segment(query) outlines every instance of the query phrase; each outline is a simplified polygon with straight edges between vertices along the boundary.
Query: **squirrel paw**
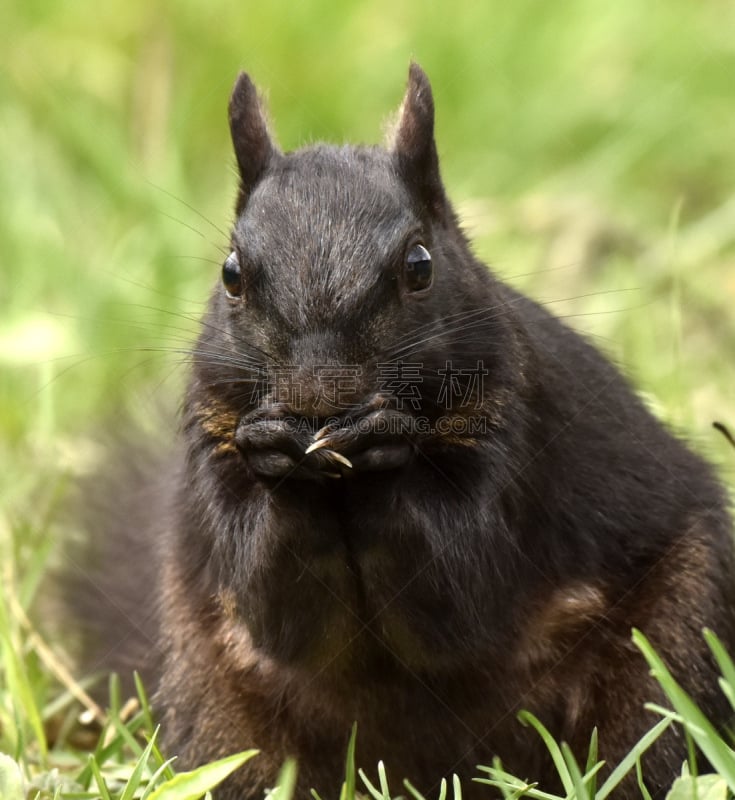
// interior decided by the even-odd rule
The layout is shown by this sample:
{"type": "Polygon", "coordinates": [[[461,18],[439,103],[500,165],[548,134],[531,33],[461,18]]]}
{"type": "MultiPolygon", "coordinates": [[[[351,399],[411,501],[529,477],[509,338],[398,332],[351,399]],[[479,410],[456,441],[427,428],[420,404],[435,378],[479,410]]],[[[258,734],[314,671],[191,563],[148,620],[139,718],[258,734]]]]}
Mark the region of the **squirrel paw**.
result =
{"type": "Polygon", "coordinates": [[[244,459],[257,478],[268,480],[281,479],[321,480],[341,477],[343,469],[350,468],[348,459],[328,451],[317,453],[305,453],[312,434],[295,425],[293,420],[286,418],[278,418],[276,409],[271,415],[259,411],[244,417],[238,425],[234,439],[244,459]]]}
{"type": "Polygon", "coordinates": [[[381,408],[362,415],[354,414],[346,417],[335,424],[323,427],[315,434],[311,443],[306,449],[307,456],[323,452],[329,453],[333,459],[338,456],[345,458],[351,463],[351,469],[347,472],[343,471],[344,476],[359,471],[381,471],[395,469],[407,463],[414,456],[414,448],[410,436],[412,429],[412,416],[390,408],[381,408]]]}

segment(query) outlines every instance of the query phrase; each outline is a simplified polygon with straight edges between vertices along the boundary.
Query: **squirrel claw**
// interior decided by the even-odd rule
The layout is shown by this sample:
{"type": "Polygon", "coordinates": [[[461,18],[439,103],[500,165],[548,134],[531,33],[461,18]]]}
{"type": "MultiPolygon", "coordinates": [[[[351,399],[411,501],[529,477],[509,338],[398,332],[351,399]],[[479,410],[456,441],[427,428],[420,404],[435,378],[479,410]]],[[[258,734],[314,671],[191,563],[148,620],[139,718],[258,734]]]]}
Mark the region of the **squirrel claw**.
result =
{"type": "MultiPolygon", "coordinates": [[[[325,439],[315,441],[310,445],[306,448],[305,453],[306,455],[317,450],[329,446],[329,441],[325,439]]],[[[317,437],[321,431],[316,434],[317,437]]]]}
{"type": "MultiPolygon", "coordinates": [[[[346,467],[351,469],[353,466],[352,462],[347,458],[341,454],[333,450],[328,449],[323,451],[325,455],[326,455],[334,461],[336,461],[340,463],[346,467]]],[[[309,452],[308,448],[306,452],[309,452]]]]}
{"type": "Polygon", "coordinates": [[[324,443],[316,444],[325,438],[325,437],[335,429],[335,424],[327,424],[318,430],[313,436],[314,440],[314,444],[311,445],[311,449],[315,449],[319,446],[324,446],[324,443]]]}

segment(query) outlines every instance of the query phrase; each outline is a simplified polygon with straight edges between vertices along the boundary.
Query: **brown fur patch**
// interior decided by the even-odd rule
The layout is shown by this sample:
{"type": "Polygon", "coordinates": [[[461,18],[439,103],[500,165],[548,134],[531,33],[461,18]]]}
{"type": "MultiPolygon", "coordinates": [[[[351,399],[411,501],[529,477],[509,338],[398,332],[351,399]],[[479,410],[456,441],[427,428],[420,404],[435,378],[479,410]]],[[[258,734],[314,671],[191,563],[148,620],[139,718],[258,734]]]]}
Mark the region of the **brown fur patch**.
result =
{"type": "Polygon", "coordinates": [[[603,617],[608,607],[608,603],[603,590],[589,584],[581,583],[555,590],[550,597],[541,597],[537,600],[536,611],[530,618],[523,632],[521,645],[518,650],[520,662],[527,668],[558,658],[567,650],[571,648],[579,637],[597,621],[603,617]]]}
{"type": "Polygon", "coordinates": [[[238,421],[238,413],[234,410],[216,398],[209,397],[206,402],[196,402],[192,407],[193,414],[198,420],[201,427],[209,436],[221,440],[226,444],[230,444],[234,436],[238,421]]]}

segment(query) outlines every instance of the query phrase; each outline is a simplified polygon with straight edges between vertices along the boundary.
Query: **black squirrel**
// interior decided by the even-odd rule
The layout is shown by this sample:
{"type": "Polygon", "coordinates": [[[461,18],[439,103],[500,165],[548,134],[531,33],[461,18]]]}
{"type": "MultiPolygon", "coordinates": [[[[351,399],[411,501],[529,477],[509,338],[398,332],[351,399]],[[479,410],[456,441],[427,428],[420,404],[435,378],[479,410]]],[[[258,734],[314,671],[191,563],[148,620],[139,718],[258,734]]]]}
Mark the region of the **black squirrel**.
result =
{"type": "MultiPolygon", "coordinates": [[[[631,640],[631,627],[641,628],[694,699],[720,724],[728,713],[701,630],[709,625],[730,648],[735,640],[731,528],[725,492],[707,465],[652,417],[613,365],[583,338],[540,306],[502,283],[474,257],[444,191],[435,144],[433,95],[426,75],[413,63],[390,147],[315,145],[284,155],[271,139],[253,82],[241,73],[230,100],[229,119],[240,179],[231,245],[194,349],[178,450],[144,469],[139,462],[129,492],[117,490],[119,513],[107,516],[105,593],[132,559],[145,567],[139,582],[127,577],[121,598],[95,600],[94,615],[105,620],[107,664],[134,663],[154,686],[167,749],[188,767],[253,746],[263,751],[218,789],[217,800],[261,797],[287,756],[299,759],[299,794],[338,792],[351,724],[358,721],[357,760],[370,773],[381,758],[395,781],[405,777],[432,794],[442,776],[460,774],[467,797],[492,793],[469,779],[496,755],[512,773],[553,788],[556,774],[543,742],[514,718],[525,707],[581,755],[596,724],[601,758],[613,766],[657,719],[642,704],[664,698],[631,640]]],[[[672,728],[643,758],[644,778],[652,794],[660,796],[677,775],[688,750],[683,735],[672,728]]],[[[621,794],[638,796],[633,782],[621,794]]]]}

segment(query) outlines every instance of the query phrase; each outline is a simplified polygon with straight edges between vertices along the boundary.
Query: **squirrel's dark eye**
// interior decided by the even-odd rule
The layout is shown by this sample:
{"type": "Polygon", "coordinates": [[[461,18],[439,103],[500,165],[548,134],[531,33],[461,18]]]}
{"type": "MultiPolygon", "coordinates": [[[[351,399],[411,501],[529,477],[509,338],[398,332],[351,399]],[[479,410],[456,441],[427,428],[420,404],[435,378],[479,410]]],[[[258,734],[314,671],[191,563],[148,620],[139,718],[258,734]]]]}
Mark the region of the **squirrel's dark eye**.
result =
{"type": "Polygon", "coordinates": [[[240,297],[243,291],[242,276],[241,269],[237,254],[233,250],[225,261],[222,268],[222,280],[228,296],[232,298],[240,297]]]}
{"type": "Polygon", "coordinates": [[[433,279],[433,269],[431,256],[427,249],[422,245],[416,243],[409,251],[407,255],[404,269],[406,285],[409,291],[420,291],[430,287],[433,279]]]}

